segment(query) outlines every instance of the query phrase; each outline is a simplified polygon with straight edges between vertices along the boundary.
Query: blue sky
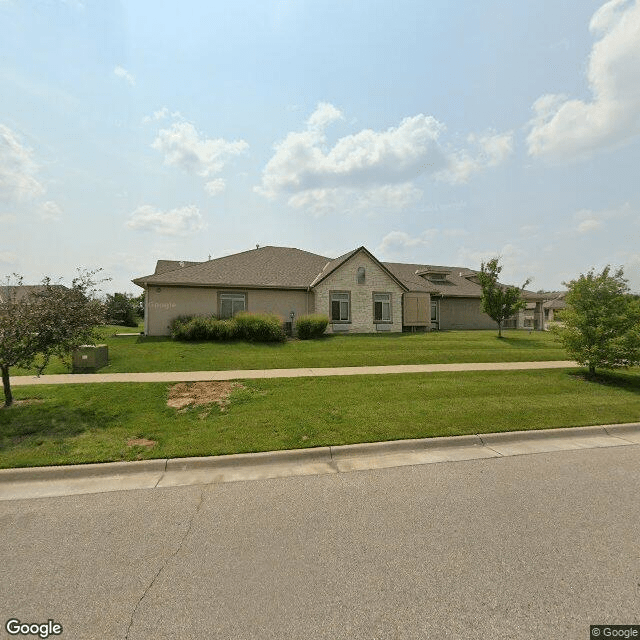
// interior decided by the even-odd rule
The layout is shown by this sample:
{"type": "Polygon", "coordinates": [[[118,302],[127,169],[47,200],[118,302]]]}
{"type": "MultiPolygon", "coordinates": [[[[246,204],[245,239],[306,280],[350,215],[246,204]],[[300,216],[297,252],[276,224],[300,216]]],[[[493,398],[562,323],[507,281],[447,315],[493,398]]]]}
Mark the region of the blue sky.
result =
{"type": "Polygon", "coordinates": [[[104,291],[139,291],[129,280],[153,271],[156,258],[202,260],[265,245],[291,246],[334,257],[363,244],[382,260],[479,268],[482,259],[502,255],[504,281],[518,283],[531,276],[531,289],[553,289],[593,267],[622,266],[633,290],[640,291],[640,9],[638,0],[492,1],[312,1],[213,2],[50,0],[0,0],[0,275],[18,272],[34,283],[46,275],[71,279],[77,267],[102,267],[111,280],[104,291]]]}

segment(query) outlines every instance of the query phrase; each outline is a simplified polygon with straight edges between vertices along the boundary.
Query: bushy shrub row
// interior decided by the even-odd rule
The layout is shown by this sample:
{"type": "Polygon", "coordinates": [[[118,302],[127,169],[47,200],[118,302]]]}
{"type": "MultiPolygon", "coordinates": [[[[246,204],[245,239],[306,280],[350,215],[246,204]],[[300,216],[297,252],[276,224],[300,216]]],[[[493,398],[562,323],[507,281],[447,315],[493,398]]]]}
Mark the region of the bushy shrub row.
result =
{"type": "Polygon", "coordinates": [[[179,316],[170,323],[171,334],[174,339],[190,341],[203,340],[214,340],[218,341],[236,339],[259,342],[281,342],[285,340],[285,336],[280,319],[276,316],[265,314],[238,313],[233,319],[220,320],[213,316],[179,316]]]}
{"type": "Polygon", "coordinates": [[[324,333],[327,327],[329,320],[328,316],[317,314],[308,315],[299,317],[296,322],[297,337],[303,340],[321,337],[324,333]]]}

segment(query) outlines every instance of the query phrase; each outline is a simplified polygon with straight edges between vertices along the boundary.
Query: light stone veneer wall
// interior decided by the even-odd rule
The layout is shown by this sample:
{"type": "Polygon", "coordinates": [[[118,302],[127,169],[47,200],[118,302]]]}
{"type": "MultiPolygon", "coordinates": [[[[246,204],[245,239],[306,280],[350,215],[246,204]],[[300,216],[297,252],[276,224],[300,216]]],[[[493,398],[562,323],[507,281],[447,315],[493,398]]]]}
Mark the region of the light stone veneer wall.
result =
{"type": "Polygon", "coordinates": [[[176,317],[182,315],[214,315],[218,313],[218,295],[219,291],[246,293],[247,311],[254,313],[271,313],[277,315],[284,321],[290,321],[290,311],[294,311],[296,318],[313,311],[313,294],[302,291],[267,289],[219,289],[203,287],[150,286],[147,290],[147,310],[145,328],[145,334],[153,336],[169,335],[169,323],[176,317]]]}
{"type": "MultiPolygon", "coordinates": [[[[349,333],[369,333],[377,331],[373,316],[373,293],[391,293],[391,317],[392,321],[389,325],[391,332],[402,332],[402,297],[403,289],[383,270],[361,250],[314,288],[315,294],[315,313],[328,315],[331,319],[330,300],[330,291],[349,291],[351,295],[351,323],[347,325],[349,333]],[[357,284],[357,271],[359,267],[365,267],[365,284],[357,284]]],[[[326,332],[343,333],[346,331],[335,331],[331,321],[326,332]]]]}

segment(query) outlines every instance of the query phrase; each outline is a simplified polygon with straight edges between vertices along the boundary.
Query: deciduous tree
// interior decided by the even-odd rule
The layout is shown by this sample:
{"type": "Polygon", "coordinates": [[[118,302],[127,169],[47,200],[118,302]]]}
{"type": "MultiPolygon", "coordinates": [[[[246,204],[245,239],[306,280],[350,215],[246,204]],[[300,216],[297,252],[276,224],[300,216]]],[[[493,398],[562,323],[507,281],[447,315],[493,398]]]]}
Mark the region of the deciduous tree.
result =
{"type": "Polygon", "coordinates": [[[23,288],[23,277],[16,275],[1,288],[0,297],[0,363],[6,407],[13,403],[9,374],[11,367],[35,368],[40,375],[53,355],[65,358],[75,348],[82,344],[95,343],[97,325],[103,322],[104,308],[96,296],[98,282],[96,278],[99,271],[79,271],[70,288],[55,284],[47,276],[38,287],[23,288]]]}
{"type": "Polygon", "coordinates": [[[498,324],[498,336],[502,338],[502,326],[505,320],[511,317],[519,310],[525,307],[526,303],[522,298],[522,290],[530,283],[528,279],[520,288],[513,286],[507,286],[500,284],[498,279],[503,267],[499,264],[499,257],[495,257],[486,262],[482,262],[479,277],[479,281],[482,288],[481,308],[486,313],[498,324]]]}
{"type": "Polygon", "coordinates": [[[587,367],[590,375],[594,375],[597,368],[609,369],[632,366],[640,363],[640,301],[629,293],[629,289],[621,267],[612,273],[611,267],[607,265],[600,274],[591,269],[586,275],[582,274],[576,279],[564,284],[569,289],[564,299],[568,307],[562,311],[559,324],[553,328],[571,357],[580,364],[587,367]]]}

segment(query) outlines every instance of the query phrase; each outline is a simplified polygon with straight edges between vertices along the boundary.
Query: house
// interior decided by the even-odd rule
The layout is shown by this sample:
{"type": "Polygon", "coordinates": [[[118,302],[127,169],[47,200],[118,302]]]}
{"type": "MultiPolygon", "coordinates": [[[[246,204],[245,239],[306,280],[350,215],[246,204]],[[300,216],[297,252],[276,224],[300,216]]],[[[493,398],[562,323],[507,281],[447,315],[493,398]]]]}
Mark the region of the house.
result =
{"type": "MultiPolygon", "coordinates": [[[[20,302],[47,290],[46,285],[0,285],[0,303],[16,302],[20,302]]],[[[60,284],[53,284],[48,287],[54,290],[64,291],[69,289],[65,286],[60,284]]]]}
{"type": "MultiPolygon", "coordinates": [[[[288,323],[309,312],[329,315],[328,333],[362,333],[496,328],[495,322],[480,310],[481,288],[478,281],[478,272],[462,267],[448,267],[431,265],[381,262],[363,246],[334,259],[294,248],[267,246],[203,262],[159,260],[153,274],[132,280],[145,290],[145,335],[169,335],[169,321],[180,315],[215,315],[221,318],[231,317],[240,311],[273,313],[288,323]]],[[[536,304],[536,327],[542,328],[542,297],[526,291],[525,297],[536,304]]],[[[518,314],[513,326],[524,327],[523,314],[518,314]]]]}
{"type": "Polygon", "coordinates": [[[555,315],[557,314],[567,307],[566,300],[565,302],[566,291],[561,291],[559,292],[553,292],[544,294],[545,300],[543,303],[544,317],[545,327],[549,323],[556,321],[555,315]]]}

